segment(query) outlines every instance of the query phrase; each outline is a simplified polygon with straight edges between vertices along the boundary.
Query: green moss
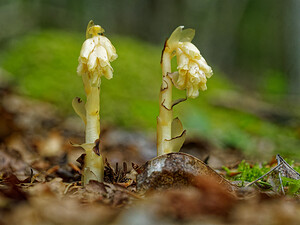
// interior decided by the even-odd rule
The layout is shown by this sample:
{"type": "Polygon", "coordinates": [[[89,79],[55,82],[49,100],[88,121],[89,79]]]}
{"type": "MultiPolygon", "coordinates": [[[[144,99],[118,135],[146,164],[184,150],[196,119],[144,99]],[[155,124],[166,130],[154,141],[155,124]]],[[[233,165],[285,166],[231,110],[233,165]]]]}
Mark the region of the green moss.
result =
{"type": "MultiPolygon", "coordinates": [[[[262,165],[257,163],[252,165],[251,165],[244,160],[238,165],[237,170],[238,174],[236,176],[232,177],[227,177],[233,180],[241,181],[246,182],[244,181],[250,182],[255,180],[260,177],[266,173],[271,169],[266,167],[265,168],[266,163],[262,165]]],[[[226,171],[227,175],[230,175],[231,174],[231,170],[226,167],[224,167],[222,168],[226,171]]]]}
{"type": "Polygon", "coordinates": [[[62,32],[46,31],[48,32],[41,32],[30,35],[22,39],[13,42],[12,47],[3,57],[4,59],[2,65],[4,68],[14,75],[19,86],[20,92],[27,95],[52,102],[58,105],[64,110],[68,111],[70,107],[69,103],[78,91],[78,95],[83,95],[82,85],[79,78],[76,74],[77,61],[78,55],[80,49],[73,48],[83,40],[78,36],[62,32]]]}
{"type": "MultiPolygon", "coordinates": [[[[270,165],[267,163],[258,164],[260,163],[252,164],[246,163],[244,159],[238,166],[236,170],[233,171],[235,172],[239,172],[234,176],[230,176],[233,172],[228,168],[224,166],[223,169],[227,174],[227,178],[231,180],[238,181],[247,182],[251,182],[257,179],[265,174],[271,170],[270,165]]],[[[287,193],[291,195],[300,194],[300,180],[291,179],[291,178],[282,177],[283,186],[287,188],[287,193]]],[[[295,170],[299,172],[300,170],[300,166],[294,166],[294,161],[289,159],[285,159],[287,163],[291,165],[295,170]]],[[[271,187],[271,185],[267,182],[263,180],[258,182],[260,185],[266,187],[271,187]]]]}

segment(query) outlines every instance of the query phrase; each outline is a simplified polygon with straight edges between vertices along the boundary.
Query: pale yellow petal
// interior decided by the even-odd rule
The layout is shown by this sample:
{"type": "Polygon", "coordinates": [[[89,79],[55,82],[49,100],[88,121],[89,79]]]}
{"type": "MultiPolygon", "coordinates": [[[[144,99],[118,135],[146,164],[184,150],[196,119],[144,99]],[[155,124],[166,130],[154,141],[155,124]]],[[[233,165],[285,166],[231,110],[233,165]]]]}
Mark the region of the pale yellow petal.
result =
{"type": "Polygon", "coordinates": [[[96,68],[97,64],[97,55],[95,51],[93,51],[89,56],[87,63],[87,65],[88,71],[92,71],[96,68]]]}
{"type": "Polygon", "coordinates": [[[199,86],[199,88],[203,91],[207,90],[206,82],[201,82],[199,86]]]}
{"type": "Polygon", "coordinates": [[[90,81],[91,79],[91,86],[97,86],[101,81],[100,76],[101,78],[101,70],[98,65],[90,74],[91,74],[90,81]]]}
{"type": "Polygon", "coordinates": [[[80,56],[81,57],[83,62],[87,62],[88,59],[90,54],[93,50],[96,44],[94,40],[94,38],[89,38],[91,39],[87,39],[83,44],[81,49],[80,56]]]}
{"type": "Polygon", "coordinates": [[[179,89],[184,89],[186,88],[187,76],[188,73],[187,70],[179,70],[179,72],[178,70],[179,74],[177,82],[176,83],[178,88],[179,86],[179,89]]]}
{"type": "Polygon", "coordinates": [[[188,70],[189,59],[185,54],[184,55],[180,49],[177,49],[177,66],[178,64],[177,69],[181,70],[180,69],[188,70]]]}
{"type": "Polygon", "coordinates": [[[179,46],[181,50],[182,50],[184,54],[189,55],[187,56],[191,58],[189,59],[200,59],[201,57],[200,52],[196,46],[190,42],[179,42],[179,46]]]}
{"type": "Polygon", "coordinates": [[[77,69],[77,73],[80,75],[84,74],[85,70],[84,72],[84,66],[81,61],[80,59],[79,62],[77,69]]]}
{"type": "Polygon", "coordinates": [[[199,66],[201,70],[203,70],[206,76],[206,77],[210,78],[211,77],[213,73],[211,67],[209,66],[208,65],[203,57],[200,58],[202,59],[196,60],[195,61],[199,66]]]}
{"type": "Polygon", "coordinates": [[[104,73],[103,74],[107,79],[111,79],[113,76],[113,71],[111,67],[110,66],[106,66],[104,69],[104,73]]]}
{"type": "Polygon", "coordinates": [[[207,78],[204,72],[200,70],[199,72],[199,76],[201,80],[201,82],[206,83],[207,82],[207,78]]]}
{"type": "Polygon", "coordinates": [[[187,88],[187,97],[191,98],[195,98],[199,96],[198,86],[192,85],[191,86],[187,88]]]}
{"type": "Polygon", "coordinates": [[[198,73],[199,72],[199,68],[198,63],[197,65],[194,61],[190,61],[189,66],[189,73],[192,75],[194,75],[198,73]]]}
{"type": "Polygon", "coordinates": [[[109,61],[111,61],[115,60],[118,56],[116,53],[116,49],[115,48],[112,44],[109,39],[104,36],[99,36],[99,41],[100,45],[101,45],[106,49],[109,61]]]}
{"type": "Polygon", "coordinates": [[[198,85],[201,81],[201,80],[198,73],[195,74],[190,76],[189,82],[194,86],[197,87],[198,85]]]}
{"type": "Polygon", "coordinates": [[[106,51],[104,47],[100,45],[98,45],[97,47],[96,45],[95,52],[97,57],[99,61],[101,67],[104,67],[108,65],[109,63],[108,56],[106,51]]]}

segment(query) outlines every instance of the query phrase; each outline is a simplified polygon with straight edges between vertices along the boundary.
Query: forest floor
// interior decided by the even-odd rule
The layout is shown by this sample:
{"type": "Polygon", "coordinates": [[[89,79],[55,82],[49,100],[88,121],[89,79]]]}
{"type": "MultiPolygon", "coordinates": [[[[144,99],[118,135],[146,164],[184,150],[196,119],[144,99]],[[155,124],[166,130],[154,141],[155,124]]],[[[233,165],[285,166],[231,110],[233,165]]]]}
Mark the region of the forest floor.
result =
{"type": "MultiPolygon", "coordinates": [[[[135,174],[138,173],[138,168],[156,155],[155,142],[143,134],[136,132],[130,132],[117,127],[108,126],[102,127],[100,145],[101,153],[108,161],[105,168],[105,182],[101,183],[94,181],[85,186],[81,185],[81,164],[77,161],[84,152],[80,149],[73,147],[71,143],[83,143],[83,124],[75,118],[61,116],[51,104],[27,98],[16,94],[8,87],[2,87],[0,91],[0,137],[2,143],[0,147],[0,225],[76,224],[95,225],[104,224],[108,225],[165,224],[300,224],[300,198],[296,195],[283,195],[270,191],[263,191],[257,188],[238,188],[235,194],[229,193],[224,187],[214,180],[204,176],[195,177],[194,182],[189,185],[179,188],[172,188],[165,190],[153,190],[146,193],[137,192],[135,174]]],[[[223,165],[229,170],[228,174],[233,172],[245,157],[240,151],[233,149],[223,149],[217,148],[209,142],[200,138],[193,138],[186,141],[182,150],[195,156],[204,161],[222,175],[226,175],[223,165]]],[[[270,159],[269,168],[274,165],[274,161],[270,159]]]]}

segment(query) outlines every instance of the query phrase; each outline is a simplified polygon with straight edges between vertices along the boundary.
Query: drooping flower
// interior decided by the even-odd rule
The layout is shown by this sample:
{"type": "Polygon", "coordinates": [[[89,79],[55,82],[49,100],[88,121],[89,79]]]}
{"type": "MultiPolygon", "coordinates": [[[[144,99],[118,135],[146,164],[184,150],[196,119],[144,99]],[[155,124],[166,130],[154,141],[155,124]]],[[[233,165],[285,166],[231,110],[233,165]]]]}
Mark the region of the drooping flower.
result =
{"type": "Polygon", "coordinates": [[[92,35],[92,37],[87,39],[83,44],[81,50],[79,58],[79,64],[77,68],[77,74],[82,75],[87,74],[90,79],[91,79],[93,83],[99,81],[99,79],[102,75],[109,79],[113,78],[113,69],[110,64],[110,63],[118,57],[115,48],[111,43],[109,39],[102,35],[97,34],[99,33],[101,34],[105,31],[100,25],[94,25],[88,29],[88,34],[92,35]]]}
{"type": "Polygon", "coordinates": [[[167,43],[168,49],[172,54],[177,56],[177,65],[178,73],[174,73],[172,76],[172,79],[174,86],[181,90],[186,89],[187,93],[187,97],[196,98],[199,94],[199,89],[203,91],[207,89],[206,85],[207,79],[211,77],[213,73],[211,67],[207,64],[205,60],[200,53],[197,47],[193,44],[191,42],[194,36],[194,30],[190,29],[183,30],[183,26],[180,26],[173,32],[167,43]]]}

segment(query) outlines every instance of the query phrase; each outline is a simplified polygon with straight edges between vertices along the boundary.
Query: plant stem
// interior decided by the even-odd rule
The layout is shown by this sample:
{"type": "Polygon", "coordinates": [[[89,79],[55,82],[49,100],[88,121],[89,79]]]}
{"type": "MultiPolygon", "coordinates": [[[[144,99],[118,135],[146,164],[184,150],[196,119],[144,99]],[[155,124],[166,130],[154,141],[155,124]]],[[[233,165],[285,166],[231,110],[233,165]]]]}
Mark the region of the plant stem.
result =
{"type": "Polygon", "coordinates": [[[159,100],[160,104],[159,109],[159,115],[157,119],[157,156],[171,152],[170,142],[166,141],[171,139],[171,126],[173,118],[172,103],[172,88],[173,84],[169,76],[166,75],[171,72],[171,56],[169,52],[164,51],[162,57],[162,83],[159,100]]]}
{"type": "Polygon", "coordinates": [[[101,155],[96,155],[92,148],[89,149],[86,149],[86,154],[84,162],[83,177],[83,179],[82,180],[84,185],[88,184],[90,180],[95,180],[101,182],[103,182],[104,176],[104,170],[103,159],[101,155]]]}
{"type": "Polygon", "coordinates": [[[100,134],[100,116],[99,118],[100,102],[99,96],[100,94],[100,86],[98,87],[91,87],[90,92],[91,93],[87,93],[87,100],[85,108],[86,108],[86,117],[87,121],[85,133],[85,143],[93,143],[99,138],[100,134]]]}
{"type": "Polygon", "coordinates": [[[87,75],[83,77],[87,100],[85,107],[86,111],[86,118],[85,141],[86,144],[90,144],[91,148],[86,149],[86,154],[84,163],[83,178],[83,183],[88,184],[90,180],[96,180],[100,182],[103,182],[104,175],[104,171],[103,160],[101,155],[97,155],[93,150],[93,145],[98,138],[99,140],[100,132],[100,119],[99,115],[100,107],[100,81],[99,85],[93,86],[91,84],[87,79],[87,75]]]}

